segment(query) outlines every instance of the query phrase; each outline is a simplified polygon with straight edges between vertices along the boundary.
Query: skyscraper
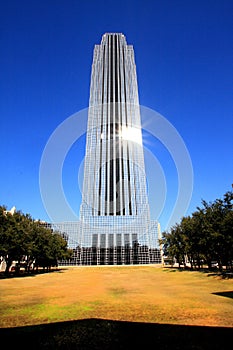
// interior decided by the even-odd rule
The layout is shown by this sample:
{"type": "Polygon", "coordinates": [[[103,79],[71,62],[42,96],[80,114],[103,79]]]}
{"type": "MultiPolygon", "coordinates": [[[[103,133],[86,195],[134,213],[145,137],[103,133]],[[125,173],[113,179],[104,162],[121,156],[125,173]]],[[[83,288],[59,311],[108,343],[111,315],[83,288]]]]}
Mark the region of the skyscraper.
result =
{"type": "Polygon", "coordinates": [[[127,44],[124,34],[117,33],[108,33],[103,35],[101,44],[95,46],[92,68],[86,146],[82,200],[80,211],[80,224],[78,235],[79,248],[77,258],[80,264],[122,264],[159,263],[161,259],[158,241],[159,224],[151,220],[150,216],[147,192],[140,115],[136,70],[133,47],[127,44]]]}

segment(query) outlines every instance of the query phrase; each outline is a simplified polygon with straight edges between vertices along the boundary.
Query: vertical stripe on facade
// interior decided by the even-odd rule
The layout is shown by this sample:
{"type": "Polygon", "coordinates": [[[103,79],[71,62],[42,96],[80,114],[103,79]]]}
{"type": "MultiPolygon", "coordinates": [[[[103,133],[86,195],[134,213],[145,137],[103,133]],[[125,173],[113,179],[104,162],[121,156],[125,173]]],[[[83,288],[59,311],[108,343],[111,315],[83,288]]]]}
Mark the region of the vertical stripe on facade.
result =
{"type": "Polygon", "coordinates": [[[138,120],[138,112],[135,107],[138,103],[137,80],[132,47],[126,44],[125,37],[121,34],[106,34],[102,40],[101,45],[96,45],[92,68],[91,87],[90,105],[93,110],[89,112],[91,120],[89,120],[89,129],[95,128],[95,138],[91,130],[92,136],[88,135],[88,148],[96,150],[89,154],[95,154],[95,167],[92,163],[92,159],[85,163],[85,176],[84,183],[89,192],[88,199],[88,203],[92,208],[92,214],[100,216],[117,215],[137,215],[141,199],[146,194],[145,181],[141,181],[137,168],[140,161],[140,156],[143,160],[143,154],[139,145],[132,145],[132,140],[123,140],[120,135],[122,127],[140,127],[140,120],[138,120]],[[139,188],[141,193],[137,194],[139,188]]]}

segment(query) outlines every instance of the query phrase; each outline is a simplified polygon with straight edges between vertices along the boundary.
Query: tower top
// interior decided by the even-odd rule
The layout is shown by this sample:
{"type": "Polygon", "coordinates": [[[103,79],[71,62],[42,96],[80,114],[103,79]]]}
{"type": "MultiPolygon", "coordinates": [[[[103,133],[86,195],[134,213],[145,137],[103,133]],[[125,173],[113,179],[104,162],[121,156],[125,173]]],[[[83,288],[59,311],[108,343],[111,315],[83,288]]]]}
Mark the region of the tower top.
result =
{"type": "Polygon", "coordinates": [[[101,43],[105,43],[109,40],[111,40],[111,37],[114,41],[114,38],[118,38],[118,40],[121,40],[119,41],[126,43],[124,44],[128,44],[126,42],[126,38],[124,34],[120,33],[106,33],[104,34],[103,34],[102,38],[101,43]]]}
{"type": "Polygon", "coordinates": [[[108,36],[116,35],[120,36],[125,37],[123,33],[118,33],[115,32],[111,33],[107,33],[103,34],[103,37],[108,36]]]}

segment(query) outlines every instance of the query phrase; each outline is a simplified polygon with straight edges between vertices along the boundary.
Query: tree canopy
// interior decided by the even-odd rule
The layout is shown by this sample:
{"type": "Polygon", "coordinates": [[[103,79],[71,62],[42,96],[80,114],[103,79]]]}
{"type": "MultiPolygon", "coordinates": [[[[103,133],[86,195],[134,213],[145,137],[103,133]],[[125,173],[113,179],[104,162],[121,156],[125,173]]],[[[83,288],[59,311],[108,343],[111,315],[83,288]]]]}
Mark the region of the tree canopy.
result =
{"type": "Polygon", "coordinates": [[[8,273],[13,261],[17,262],[18,269],[22,264],[28,272],[31,266],[36,267],[49,267],[57,265],[57,261],[60,259],[67,259],[71,257],[71,252],[67,247],[67,243],[62,236],[58,232],[54,232],[50,229],[45,227],[42,222],[33,220],[29,214],[24,214],[20,211],[15,211],[14,213],[8,212],[4,206],[0,206],[0,257],[6,261],[6,268],[5,272],[8,273]]]}
{"type": "Polygon", "coordinates": [[[164,255],[168,257],[172,260],[176,260],[180,266],[182,264],[190,263],[191,267],[200,267],[206,263],[210,269],[215,263],[222,271],[223,266],[232,269],[233,259],[233,192],[228,191],[224,194],[223,199],[217,199],[213,202],[207,202],[202,199],[202,206],[197,208],[197,210],[189,216],[182,218],[180,223],[175,225],[167,232],[163,232],[161,242],[164,248],[164,255]]]}

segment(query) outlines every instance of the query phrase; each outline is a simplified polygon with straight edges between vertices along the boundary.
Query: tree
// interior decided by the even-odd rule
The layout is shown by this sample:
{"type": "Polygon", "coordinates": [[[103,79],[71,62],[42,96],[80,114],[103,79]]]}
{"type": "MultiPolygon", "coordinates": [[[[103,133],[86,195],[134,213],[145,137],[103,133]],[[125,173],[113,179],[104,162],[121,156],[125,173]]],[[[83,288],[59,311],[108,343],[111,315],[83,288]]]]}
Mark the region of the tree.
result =
{"type": "Polygon", "coordinates": [[[67,247],[67,243],[58,232],[52,232],[52,230],[44,227],[41,223],[33,220],[30,215],[21,213],[19,210],[12,214],[6,211],[6,209],[3,205],[0,209],[0,256],[2,256],[6,262],[6,268],[5,273],[8,274],[13,261],[17,262],[16,274],[18,271],[19,273],[20,265],[23,262],[25,270],[29,271],[32,263],[36,262],[37,267],[41,266],[49,268],[54,265],[57,265],[58,259],[67,259],[71,257],[71,251],[67,247]]]}
{"type": "Polygon", "coordinates": [[[197,210],[190,216],[182,218],[180,224],[177,224],[172,227],[169,232],[164,232],[162,242],[164,246],[164,254],[176,259],[180,266],[180,262],[185,263],[185,256],[187,256],[191,266],[200,268],[205,261],[210,269],[213,261],[217,261],[219,269],[222,270],[223,265],[232,268],[233,254],[233,192],[227,192],[223,197],[223,199],[217,199],[213,202],[208,203],[202,199],[202,207],[197,207],[197,210]]]}
{"type": "Polygon", "coordinates": [[[67,248],[67,242],[63,238],[58,232],[53,232],[47,229],[39,230],[39,234],[37,234],[37,239],[35,243],[36,248],[35,255],[35,264],[38,268],[40,266],[49,269],[53,266],[57,266],[58,260],[63,259],[70,259],[72,255],[72,250],[67,248]]]}
{"type": "Polygon", "coordinates": [[[12,215],[12,214],[6,212],[4,207],[1,207],[0,213],[1,220],[0,243],[0,253],[4,258],[6,262],[6,273],[8,273],[11,265],[14,260],[20,262],[23,256],[28,254],[28,250],[30,242],[31,237],[30,236],[32,219],[28,215],[24,215],[20,212],[17,212],[12,215]]]}
{"type": "Polygon", "coordinates": [[[171,229],[170,232],[164,232],[163,234],[162,243],[164,247],[164,255],[169,257],[173,260],[175,259],[178,263],[180,267],[181,264],[185,264],[185,243],[184,238],[182,234],[181,228],[179,224],[175,224],[171,229]]]}

